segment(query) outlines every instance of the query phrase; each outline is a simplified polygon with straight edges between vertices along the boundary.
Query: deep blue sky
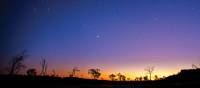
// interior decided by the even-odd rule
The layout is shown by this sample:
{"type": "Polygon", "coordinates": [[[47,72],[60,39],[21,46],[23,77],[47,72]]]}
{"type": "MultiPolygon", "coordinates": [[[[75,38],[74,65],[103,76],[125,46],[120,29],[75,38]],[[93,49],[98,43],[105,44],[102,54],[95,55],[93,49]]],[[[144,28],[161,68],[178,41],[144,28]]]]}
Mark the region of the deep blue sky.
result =
{"type": "Polygon", "coordinates": [[[39,67],[39,63],[41,60],[41,56],[46,58],[50,65],[50,69],[66,70],[70,69],[74,66],[80,67],[80,69],[84,69],[92,67],[97,67],[102,69],[107,72],[112,72],[133,73],[136,71],[143,71],[145,66],[153,65],[157,68],[158,74],[165,75],[171,72],[176,72],[182,68],[190,68],[191,64],[199,64],[200,60],[200,1],[198,0],[3,0],[1,5],[3,9],[1,16],[1,47],[0,45],[2,61],[4,65],[8,59],[23,50],[26,49],[29,55],[27,62],[29,67],[39,67]]]}

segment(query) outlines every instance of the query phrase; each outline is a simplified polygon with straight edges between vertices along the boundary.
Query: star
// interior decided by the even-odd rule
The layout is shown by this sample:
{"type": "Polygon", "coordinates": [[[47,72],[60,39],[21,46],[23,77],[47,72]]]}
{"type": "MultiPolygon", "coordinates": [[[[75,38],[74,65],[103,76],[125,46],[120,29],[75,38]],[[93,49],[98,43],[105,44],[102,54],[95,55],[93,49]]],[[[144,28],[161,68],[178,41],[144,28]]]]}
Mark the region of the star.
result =
{"type": "Polygon", "coordinates": [[[100,38],[100,35],[98,34],[97,33],[96,38],[100,38]]]}

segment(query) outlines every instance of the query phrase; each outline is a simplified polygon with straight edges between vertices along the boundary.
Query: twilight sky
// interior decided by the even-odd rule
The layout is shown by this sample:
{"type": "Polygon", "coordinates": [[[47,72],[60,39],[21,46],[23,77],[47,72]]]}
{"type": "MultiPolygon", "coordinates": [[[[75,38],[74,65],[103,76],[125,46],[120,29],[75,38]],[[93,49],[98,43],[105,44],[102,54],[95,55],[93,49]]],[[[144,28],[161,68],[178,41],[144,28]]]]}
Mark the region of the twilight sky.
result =
{"type": "Polygon", "coordinates": [[[23,50],[26,49],[29,56],[25,61],[29,69],[30,68],[36,68],[40,71],[40,65],[41,57],[45,57],[49,65],[48,71],[50,72],[54,69],[58,74],[65,75],[75,66],[79,67],[82,74],[87,74],[87,69],[92,68],[100,68],[104,74],[116,73],[120,72],[130,77],[142,76],[146,75],[143,69],[148,66],[155,66],[155,74],[160,76],[173,74],[178,72],[181,68],[191,68],[192,63],[199,66],[200,62],[200,0],[1,0],[1,13],[0,40],[1,44],[0,49],[1,65],[2,69],[6,65],[8,60],[23,50]]]}

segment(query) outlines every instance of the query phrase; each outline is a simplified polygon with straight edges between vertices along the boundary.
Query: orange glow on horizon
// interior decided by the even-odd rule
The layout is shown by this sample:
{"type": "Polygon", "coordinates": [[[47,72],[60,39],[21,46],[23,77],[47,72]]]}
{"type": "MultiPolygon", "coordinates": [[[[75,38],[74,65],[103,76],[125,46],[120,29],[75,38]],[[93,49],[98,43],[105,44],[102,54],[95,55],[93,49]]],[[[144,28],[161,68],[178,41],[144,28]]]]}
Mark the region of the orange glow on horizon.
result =
{"type": "MultiPolygon", "coordinates": [[[[145,71],[138,72],[128,71],[126,72],[120,73],[126,76],[126,78],[130,78],[130,80],[135,80],[136,77],[143,77],[149,75],[145,73],[145,71]]],[[[176,74],[179,72],[177,71],[178,72],[172,71],[166,71],[162,70],[164,71],[159,70],[157,71],[155,70],[152,75],[152,79],[154,79],[155,74],[156,75],[160,78],[169,76],[171,75],[176,74]]],[[[101,72],[101,76],[97,79],[102,80],[110,80],[109,75],[111,74],[113,74],[117,75],[117,72],[101,72]]],[[[81,71],[83,72],[79,71],[81,72],[77,72],[76,77],[81,78],[92,79],[90,74],[87,73],[87,71],[81,71]]],[[[59,71],[57,71],[56,74],[57,75],[60,77],[69,77],[69,72],[59,71]]],[[[48,72],[50,76],[51,74],[52,76],[52,72],[48,72]]],[[[117,79],[117,76],[116,77],[117,79]]]]}
{"type": "MultiPolygon", "coordinates": [[[[135,80],[136,77],[143,77],[147,75],[144,69],[149,65],[145,64],[148,62],[135,63],[129,64],[125,62],[121,62],[121,64],[119,65],[115,65],[119,63],[110,64],[104,63],[104,65],[98,64],[95,63],[81,66],[82,65],[78,66],[77,64],[77,66],[80,71],[81,72],[77,72],[76,77],[83,78],[91,79],[91,75],[88,74],[88,69],[93,68],[99,68],[101,73],[101,77],[100,75],[99,79],[111,80],[109,78],[110,73],[111,74],[115,74],[120,73],[126,76],[126,78],[130,78],[130,80],[135,80]]],[[[165,64],[164,65],[164,61],[161,63],[162,62],[154,64],[155,68],[153,74],[152,73],[152,78],[153,80],[155,75],[156,75],[160,78],[164,76],[166,77],[170,75],[176,74],[182,69],[186,69],[191,67],[190,64],[191,63],[182,63],[176,64],[179,62],[174,62],[169,65],[165,64]]],[[[58,75],[60,77],[69,77],[69,72],[71,72],[74,65],[67,64],[65,65],[61,64],[59,65],[51,64],[51,63],[49,64],[48,73],[50,75],[52,75],[54,73],[51,71],[55,70],[57,76],[58,75]]],[[[34,66],[37,68],[38,75],[39,74],[41,69],[40,65],[35,65],[32,62],[32,66],[30,64],[30,67],[35,67],[34,66]]],[[[154,63],[149,63],[152,64],[154,63]]]]}

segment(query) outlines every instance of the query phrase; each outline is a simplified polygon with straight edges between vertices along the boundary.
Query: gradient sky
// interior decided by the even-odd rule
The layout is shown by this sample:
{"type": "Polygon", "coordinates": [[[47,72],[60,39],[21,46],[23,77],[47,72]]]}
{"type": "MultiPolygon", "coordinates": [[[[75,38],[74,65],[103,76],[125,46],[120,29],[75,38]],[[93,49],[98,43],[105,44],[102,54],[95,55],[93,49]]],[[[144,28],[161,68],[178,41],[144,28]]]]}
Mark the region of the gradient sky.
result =
{"type": "Polygon", "coordinates": [[[155,66],[155,74],[162,76],[176,73],[183,68],[191,68],[192,63],[199,66],[200,62],[200,0],[1,0],[1,8],[3,8],[1,12],[1,27],[0,31],[1,41],[1,67],[3,67],[11,57],[26,49],[29,56],[25,61],[29,69],[30,68],[37,68],[39,72],[41,57],[45,57],[49,65],[48,71],[50,72],[54,69],[61,75],[67,74],[75,66],[79,67],[83,75],[86,74],[88,68],[100,68],[104,74],[116,73],[120,72],[130,77],[142,76],[146,75],[143,69],[148,66],[155,66]]]}

